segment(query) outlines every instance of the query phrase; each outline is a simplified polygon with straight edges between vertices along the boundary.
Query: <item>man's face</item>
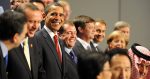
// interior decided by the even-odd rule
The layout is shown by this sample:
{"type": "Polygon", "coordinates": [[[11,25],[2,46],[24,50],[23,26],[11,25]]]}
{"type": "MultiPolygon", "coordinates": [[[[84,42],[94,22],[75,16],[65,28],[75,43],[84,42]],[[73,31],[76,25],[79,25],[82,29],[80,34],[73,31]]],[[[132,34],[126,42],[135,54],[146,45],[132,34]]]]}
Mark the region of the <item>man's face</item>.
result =
{"type": "Polygon", "coordinates": [[[117,48],[126,48],[126,46],[125,39],[120,37],[116,38],[115,38],[109,43],[109,47],[110,49],[117,48]]]}
{"type": "Polygon", "coordinates": [[[64,12],[62,7],[56,6],[52,5],[54,6],[51,6],[51,8],[45,18],[46,25],[51,31],[55,33],[56,32],[58,31],[64,22],[64,13],[62,12],[64,12]]]}
{"type": "Polygon", "coordinates": [[[15,9],[22,4],[25,3],[29,2],[29,0],[12,0],[11,4],[10,8],[11,6],[11,9],[15,9]]]}
{"type": "Polygon", "coordinates": [[[131,65],[130,61],[128,57],[124,55],[115,55],[111,60],[110,65],[112,73],[112,79],[130,79],[131,73],[131,65]]]}
{"type": "Polygon", "coordinates": [[[94,37],[94,41],[98,43],[102,42],[105,36],[106,26],[106,25],[99,22],[96,22],[95,25],[95,29],[96,31],[94,37]]]}
{"type": "Polygon", "coordinates": [[[95,31],[95,27],[94,22],[89,22],[91,23],[86,23],[86,24],[85,28],[82,28],[82,31],[80,31],[84,36],[87,40],[92,40],[94,37],[95,31]]]}
{"type": "Polygon", "coordinates": [[[70,25],[68,24],[64,24],[64,27],[65,31],[61,36],[62,41],[63,40],[68,48],[73,48],[74,44],[75,46],[76,38],[77,38],[76,33],[77,33],[76,30],[75,26],[70,25]]]}
{"type": "Polygon", "coordinates": [[[70,18],[71,10],[69,5],[66,5],[64,8],[65,20],[68,20],[70,18]]]}
{"type": "Polygon", "coordinates": [[[40,25],[40,23],[42,20],[42,16],[41,12],[37,10],[33,11],[33,10],[28,9],[26,10],[25,10],[28,22],[27,21],[28,31],[27,35],[28,33],[28,37],[33,37],[36,32],[38,29],[40,25]]]}
{"type": "Polygon", "coordinates": [[[148,73],[148,71],[150,67],[150,63],[143,60],[139,63],[137,63],[138,70],[140,77],[140,78],[145,79],[146,79],[146,77],[148,73]]]}
{"type": "Polygon", "coordinates": [[[130,36],[130,28],[128,27],[123,27],[125,28],[121,28],[120,30],[124,35],[125,33],[126,38],[128,38],[129,40],[130,36]]]}

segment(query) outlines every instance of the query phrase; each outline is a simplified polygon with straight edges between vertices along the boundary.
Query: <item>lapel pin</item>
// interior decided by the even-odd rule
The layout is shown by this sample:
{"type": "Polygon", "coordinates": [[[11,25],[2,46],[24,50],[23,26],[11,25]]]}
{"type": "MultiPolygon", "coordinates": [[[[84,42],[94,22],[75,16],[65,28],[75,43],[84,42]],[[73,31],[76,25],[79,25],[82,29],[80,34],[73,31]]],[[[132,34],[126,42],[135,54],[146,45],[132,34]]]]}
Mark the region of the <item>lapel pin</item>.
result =
{"type": "Polygon", "coordinates": [[[33,46],[33,44],[30,44],[31,49],[33,46]]]}

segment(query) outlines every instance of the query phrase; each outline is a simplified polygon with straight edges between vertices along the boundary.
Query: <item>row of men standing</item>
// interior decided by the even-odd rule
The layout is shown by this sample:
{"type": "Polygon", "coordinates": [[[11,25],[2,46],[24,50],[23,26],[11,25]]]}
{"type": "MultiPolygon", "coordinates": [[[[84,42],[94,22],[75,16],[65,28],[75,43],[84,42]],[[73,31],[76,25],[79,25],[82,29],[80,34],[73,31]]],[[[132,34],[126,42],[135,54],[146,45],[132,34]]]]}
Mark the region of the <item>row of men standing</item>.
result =
{"type": "MultiPolygon", "coordinates": [[[[94,21],[92,18],[83,15],[76,18],[75,25],[80,27],[76,27],[81,30],[76,31],[76,29],[72,22],[66,22],[66,27],[64,23],[64,11],[62,6],[58,3],[54,3],[50,5],[48,5],[45,9],[45,15],[46,13],[45,20],[45,24],[43,28],[44,29],[42,29],[36,33],[39,27],[41,21],[42,15],[41,17],[40,12],[37,7],[30,3],[29,3],[19,6],[16,10],[16,11],[23,12],[26,16],[28,21],[27,24],[27,30],[28,28],[27,37],[21,42],[20,46],[9,51],[8,60],[7,70],[8,74],[8,79],[78,79],[78,75],[76,67],[77,59],[76,57],[80,55],[81,52],[86,54],[86,51],[90,49],[91,51],[92,47],[88,45],[92,42],[90,42],[94,35],[94,21]],[[79,31],[78,36],[79,37],[77,42],[76,41],[76,33],[79,31]],[[60,36],[62,39],[61,41],[58,37],[58,29],[59,31],[60,36]],[[86,25],[90,27],[85,29],[83,29],[86,25]],[[67,42],[71,42],[73,44],[67,44],[67,42]],[[69,29],[69,30],[72,29],[68,32],[64,32],[69,29]],[[66,39],[70,39],[70,41],[65,41],[66,39]],[[74,48],[73,47],[75,43],[75,41],[76,43],[76,44],[74,48]],[[62,24],[64,26],[61,28],[62,24]],[[86,33],[84,32],[89,31],[86,33]],[[86,42],[82,41],[85,40],[86,42]],[[72,53],[69,52],[74,52],[72,53]]],[[[93,49],[96,51],[99,49],[93,49]]]]}
{"type": "MultiPolygon", "coordinates": [[[[18,48],[16,48],[10,51],[8,56],[8,64],[7,68],[8,72],[8,79],[64,79],[65,60],[63,59],[65,55],[63,55],[64,53],[63,49],[61,49],[60,60],[56,50],[54,41],[53,40],[53,36],[51,39],[51,34],[54,36],[57,32],[57,31],[63,23],[64,22],[63,17],[63,9],[59,4],[55,3],[51,5],[47,6],[47,10],[45,22],[46,27],[37,34],[37,38],[34,36],[36,31],[37,31],[41,21],[42,16],[40,15],[40,11],[32,4],[29,3],[19,6],[17,10],[23,12],[27,17],[28,21],[27,26],[28,24],[28,31],[27,36],[18,48]],[[25,42],[27,39],[28,44],[27,46],[28,50],[25,50],[25,42]],[[28,53],[26,56],[26,52],[28,53]],[[50,35],[48,34],[51,33],[50,35]],[[38,41],[35,40],[37,39],[38,41]]],[[[62,48],[61,43],[59,43],[59,48],[62,48]]]]}
{"type": "Polygon", "coordinates": [[[8,79],[67,79],[67,75],[68,75],[66,67],[67,68],[68,68],[66,62],[65,51],[64,51],[62,42],[59,42],[62,40],[59,40],[58,45],[56,48],[57,41],[52,37],[57,36],[58,38],[57,32],[64,22],[64,13],[63,9],[61,5],[57,3],[47,6],[47,8],[45,20],[45,25],[43,29],[38,32],[36,36],[34,36],[36,31],[37,31],[41,21],[42,16],[40,15],[40,11],[34,5],[30,3],[26,3],[28,4],[24,4],[18,7],[17,11],[25,13],[26,16],[28,21],[27,24],[27,30],[28,28],[27,37],[21,42],[20,46],[9,51],[8,58],[7,73],[8,71],[8,79]],[[58,46],[58,50],[56,49],[58,46]]]}

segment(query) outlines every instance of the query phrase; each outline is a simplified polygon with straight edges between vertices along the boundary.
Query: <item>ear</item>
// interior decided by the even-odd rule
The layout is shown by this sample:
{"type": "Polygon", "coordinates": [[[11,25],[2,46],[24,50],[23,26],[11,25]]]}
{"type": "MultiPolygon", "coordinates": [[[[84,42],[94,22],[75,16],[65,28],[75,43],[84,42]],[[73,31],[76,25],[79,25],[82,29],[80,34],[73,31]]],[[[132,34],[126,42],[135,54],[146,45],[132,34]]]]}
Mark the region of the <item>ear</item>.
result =
{"type": "Polygon", "coordinates": [[[109,48],[112,48],[112,44],[110,43],[108,44],[109,48]]]}
{"type": "Polygon", "coordinates": [[[81,27],[80,27],[78,27],[79,32],[81,32],[82,34],[83,30],[81,27]]]}
{"type": "Polygon", "coordinates": [[[45,20],[46,14],[44,13],[42,14],[43,20],[45,20]]]}
{"type": "Polygon", "coordinates": [[[18,40],[19,38],[19,34],[17,32],[13,37],[13,42],[15,43],[20,40],[18,40]]]}

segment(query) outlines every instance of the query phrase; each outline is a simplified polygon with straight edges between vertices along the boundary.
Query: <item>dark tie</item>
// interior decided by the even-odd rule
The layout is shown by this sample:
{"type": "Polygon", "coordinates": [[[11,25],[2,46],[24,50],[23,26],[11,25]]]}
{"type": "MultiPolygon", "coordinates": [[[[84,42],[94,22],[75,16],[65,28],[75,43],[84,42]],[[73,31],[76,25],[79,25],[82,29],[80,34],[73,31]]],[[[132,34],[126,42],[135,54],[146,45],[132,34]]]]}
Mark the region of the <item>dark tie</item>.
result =
{"type": "Polygon", "coordinates": [[[58,57],[60,61],[61,62],[62,62],[62,58],[60,49],[58,40],[58,36],[56,35],[55,34],[54,39],[55,45],[58,56],[58,57]]]}
{"type": "Polygon", "coordinates": [[[5,64],[7,68],[8,60],[8,56],[7,54],[4,58],[5,64]]]}
{"type": "Polygon", "coordinates": [[[74,52],[73,51],[69,51],[71,52],[69,53],[71,57],[71,58],[77,65],[77,58],[74,52]]]}

